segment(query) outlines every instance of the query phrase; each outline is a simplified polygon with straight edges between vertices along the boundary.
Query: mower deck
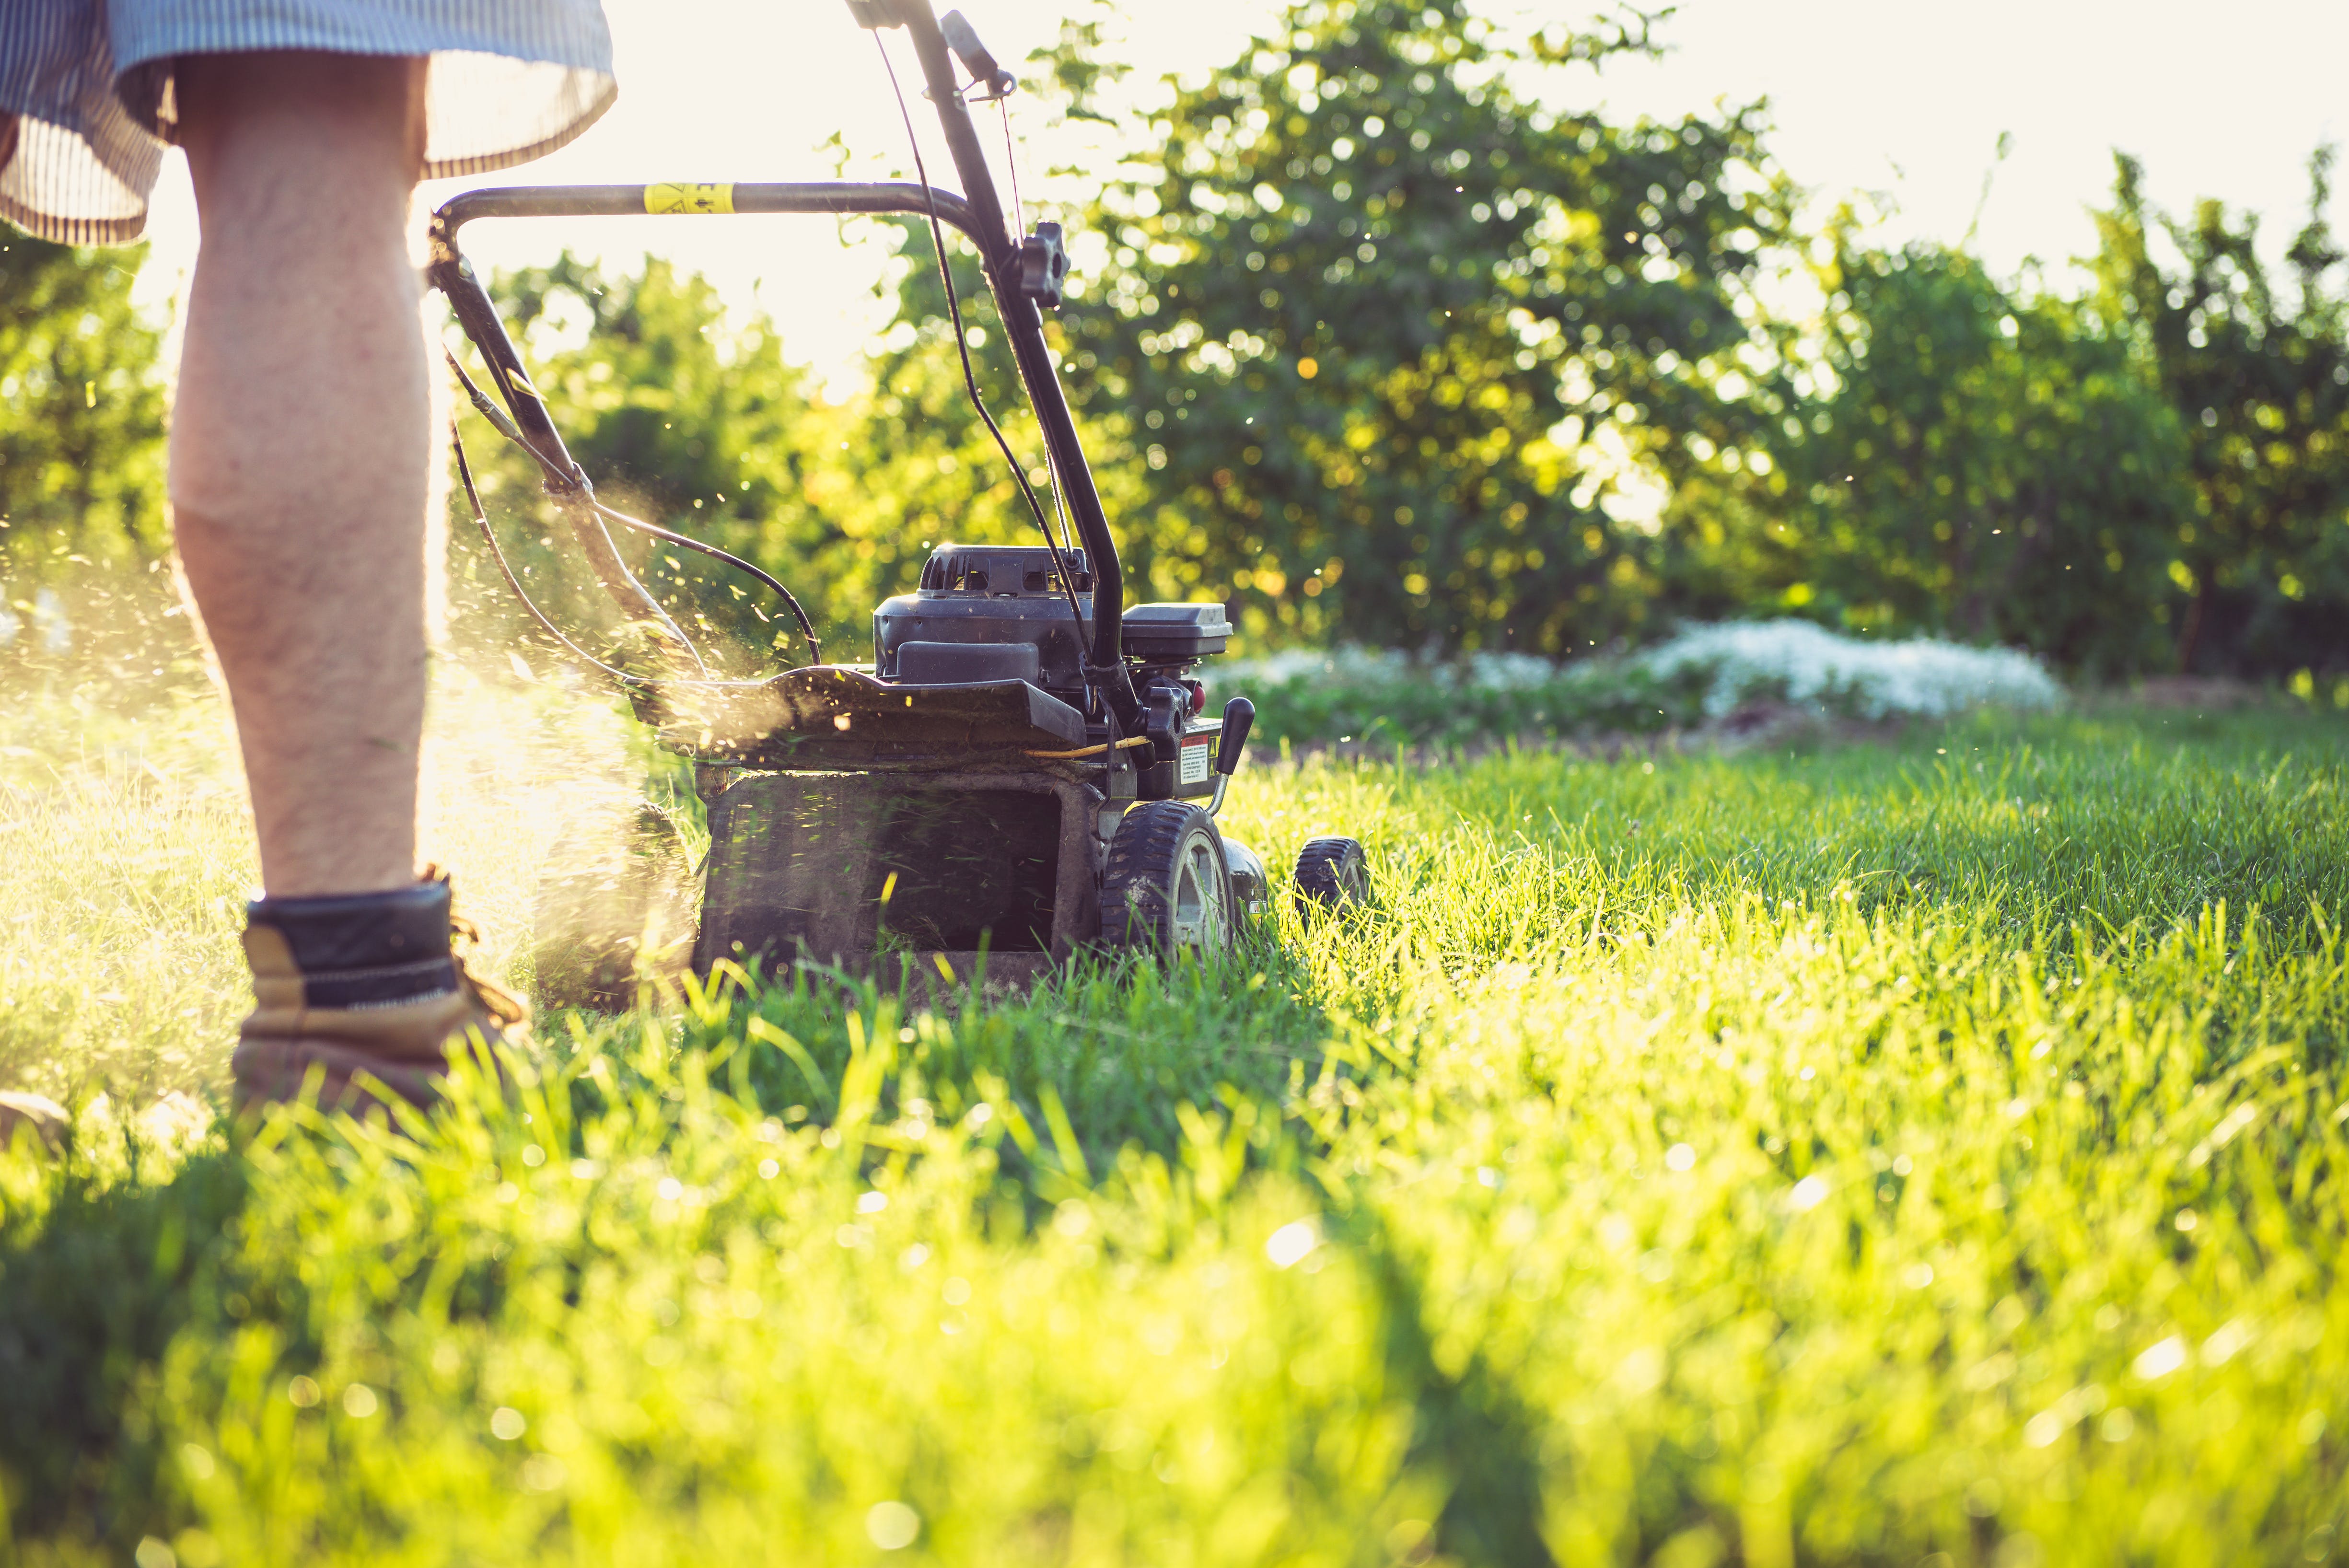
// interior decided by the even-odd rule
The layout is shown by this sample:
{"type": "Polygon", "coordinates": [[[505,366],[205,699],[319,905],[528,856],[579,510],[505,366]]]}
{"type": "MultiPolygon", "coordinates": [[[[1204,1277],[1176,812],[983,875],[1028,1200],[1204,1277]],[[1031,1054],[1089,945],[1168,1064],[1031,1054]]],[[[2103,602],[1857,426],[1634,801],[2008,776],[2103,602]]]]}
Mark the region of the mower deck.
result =
{"type": "Polygon", "coordinates": [[[911,972],[930,971],[942,960],[965,982],[985,970],[988,978],[1020,982],[1065,959],[1098,936],[1101,790],[1042,771],[825,772],[803,771],[740,773],[709,803],[709,875],[694,965],[702,973],[717,961],[814,962],[862,974],[897,956],[911,972]]]}

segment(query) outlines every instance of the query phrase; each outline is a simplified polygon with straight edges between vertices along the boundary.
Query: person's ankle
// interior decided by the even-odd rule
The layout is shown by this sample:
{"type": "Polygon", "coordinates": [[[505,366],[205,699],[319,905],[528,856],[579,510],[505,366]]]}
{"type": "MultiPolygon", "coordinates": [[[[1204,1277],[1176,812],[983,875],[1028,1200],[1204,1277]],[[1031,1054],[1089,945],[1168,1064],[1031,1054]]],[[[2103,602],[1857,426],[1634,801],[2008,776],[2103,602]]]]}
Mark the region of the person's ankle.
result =
{"type": "Polygon", "coordinates": [[[382,1007],[455,992],[460,981],[450,945],[450,886],[444,876],[386,892],[299,897],[264,896],[248,903],[244,945],[254,976],[258,1001],[264,1007],[347,1010],[382,1007]]]}
{"type": "Polygon", "coordinates": [[[313,1095],[319,1109],[337,1108],[363,1115],[394,1099],[426,1108],[440,1098],[454,1052],[471,1051],[486,1070],[505,1081],[497,1051],[516,1045],[529,1009],[498,987],[471,974],[452,951],[449,883],[435,871],[411,888],[336,898],[263,898],[251,903],[244,944],[254,976],[256,1006],[241,1026],[232,1069],[240,1114],[257,1114],[268,1104],[313,1095]]]}

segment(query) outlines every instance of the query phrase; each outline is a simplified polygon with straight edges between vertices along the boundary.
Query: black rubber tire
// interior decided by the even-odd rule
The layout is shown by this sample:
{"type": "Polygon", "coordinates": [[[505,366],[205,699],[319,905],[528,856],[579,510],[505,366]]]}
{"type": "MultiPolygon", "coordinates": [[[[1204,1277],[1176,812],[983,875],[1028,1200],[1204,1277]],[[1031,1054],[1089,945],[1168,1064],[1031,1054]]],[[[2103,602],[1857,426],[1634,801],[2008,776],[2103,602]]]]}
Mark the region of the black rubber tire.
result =
{"type": "Polygon", "coordinates": [[[1139,803],[1123,813],[1106,856],[1101,898],[1102,943],[1112,949],[1171,956],[1188,951],[1204,956],[1226,951],[1234,941],[1233,899],[1221,841],[1211,818],[1196,807],[1182,801],[1162,800],[1139,803]]]}
{"type": "Polygon", "coordinates": [[[1366,905],[1371,902],[1371,883],[1366,851],[1360,841],[1346,837],[1319,837],[1308,841],[1299,852],[1294,871],[1295,897],[1299,913],[1309,916],[1366,905]]]}

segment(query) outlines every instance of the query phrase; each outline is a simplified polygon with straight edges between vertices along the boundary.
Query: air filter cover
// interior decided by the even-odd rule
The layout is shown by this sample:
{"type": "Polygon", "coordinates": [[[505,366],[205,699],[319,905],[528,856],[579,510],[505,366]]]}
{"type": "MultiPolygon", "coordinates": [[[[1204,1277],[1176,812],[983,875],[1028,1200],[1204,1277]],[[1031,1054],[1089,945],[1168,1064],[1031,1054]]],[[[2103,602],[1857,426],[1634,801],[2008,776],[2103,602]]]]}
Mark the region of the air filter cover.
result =
{"type": "Polygon", "coordinates": [[[1123,647],[1127,655],[1146,661],[1192,660],[1225,651],[1232,632],[1221,602],[1143,603],[1127,609],[1122,617],[1123,647]]]}

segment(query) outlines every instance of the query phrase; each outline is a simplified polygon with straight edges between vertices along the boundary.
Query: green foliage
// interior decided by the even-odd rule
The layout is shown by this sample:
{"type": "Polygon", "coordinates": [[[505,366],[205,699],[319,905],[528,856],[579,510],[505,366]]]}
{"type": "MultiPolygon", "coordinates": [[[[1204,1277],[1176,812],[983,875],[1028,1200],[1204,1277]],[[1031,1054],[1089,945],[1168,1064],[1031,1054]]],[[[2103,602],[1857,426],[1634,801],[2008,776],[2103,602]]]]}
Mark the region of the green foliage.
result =
{"type": "MultiPolygon", "coordinates": [[[[568,446],[610,504],[727,549],[763,565],[802,598],[833,659],[869,658],[872,607],[885,595],[911,590],[932,545],[947,542],[1035,542],[1035,524],[965,393],[926,224],[904,224],[905,294],[935,304],[875,347],[871,391],[835,407],[811,393],[806,371],[782,358],[781,340],[767,317],[731,322],[708,284],[648,257],[641,274],[611,276],[570,258],[498,279],[494,291],[512,334],[545,352],[529,351],[535,384],[548,394],[568,446]]],[[[472,421],[470,449],[500,539],[564,627],[610,625],[610,611],[570,551],[529,459],[472,421]]],[[[622,538],[622,548],[671,609],[750,669],[763,656],[801,657],[797,632],[763,591],[732,570],[622,538]]],[[[1050,495],[1040,447],[1009,365],[990,362],[1001,346],[977,270],[966,258],[957,270],[984,387],[1029,462],[1039,495],[1050,495]]],[[[508,603],[459,498],[459,567],[487,624],[534,642],[508,603]]]]}
{"type": "MultiPolygon", "coordinates": [[[[901,219],[893,280],[899,303],[898,321],[869,358],[874,390],[856,410],[860,421],[842,460],[863,505],[861,540],[874,597],[911,590],[931,546],[947,542],[1040,544],[1042,537],[998,445],[970,406],[937,267],[936,242],[926,221],[901,219]]],[[[1041,506],[1054,507],[1041,435],[1029,408],[974,254],[945,230],[975,378],[989,412],[997,419],[1041,506]]],[[[1095,473],[1106,500],[1120,494],[1118,476],[1099,471],[1095,473]]],[[[1065,522],[1053,516],[1056,535],[1065,522]]]]}
{"type": "Polygon", "coordinates": [[[1998,286],[1971,255],[1919,242],[1894,253],[1868,248],[1848,225],[1838,225],[1817,284],[1829,301],[1822,331],[1775,325],[1780,369],[1751,395],[1746,447],[1692,436],[1692,462],[1674,500],[1687,553],[1689,609],[1721,614],[1764,596],[1797,612],[1876,634],[1928,634],[2028,648],[2073,671],[2107,676],[2159,665],[2166,648],[2168,542],[2188,517],[2178,426],[2130,349],[2076,304],[1998,286]]]}
{"type": "MultiPolygon", "coordinates": [[[[1585,72],[1652,46],[1648,17],[1629,10],[1522,36],[1491,26],[1464,1],[1312,0],[1122,137],[1071,223],[1081,263],[1073,299],[1051,327],[1139,597],[1226,596],[1248,641],[1571,653],[1649,637],[1675,619],[1795,612],[1855,629],[2022,645],[2091,679],[2171,667],[2329,684],[2349,664],[2349,292],[2323,213],[2332,154],[2312,160],[2313,211],[2271,281],[2251,218],[2206,201],[2187,222],[2153,211],[2124,159],[2085,299],[2034,276],[1999,281],[1961,245],[1886,249],[1846,212],[1804,235],[1755,108],[1625,125],[1577,107],[1585,72]],[[1626,502],[1621,480],[1642,470],[1670,486],[1660,521],[1626,502]],[[1821,308],[1782,315],[1802,284],[1821,308]]],[[[963,393],[925,224],[906,222],[892,277],[900,322],[870,358],[871,387],[836,406],[819,396],[763,315],[730,321],[708,284],[660,264],[609,275],[568,258],[502,281],[499,292],[573,446],[609,500],[753,558],[797,590],[836,656],[861,655],[874,602],[905,587],[936,542],[1033,539],[1035,524],[963,393]]],[[[67,564],[152,562],[163,548],[161,394],[150,370],[158,335],[130,310],[126,262],[17,239],[0,251],[0,552],[14,583],[55,578],[67,564]]],[[[619,634],[521,459],[471,422],[485,500],[519,568],[557,620],[602,645],[619,634]]],[[[628,554],[736,674],[799,652],[779,605],[728,572],[630,539],[628,554]]],[[[978,378],[1040,493],[1050,476],[974,266],[957,261],[978,378]]],[[[1129,73],[1093,21],[1071,19],[1037,60],[1073,121],[1102,121],[1107,88],[1129,73]]],[[[463,527],[453,555],[465,645],[492,652],[543,645],[463,527]]]]}
{"type": "MultiPolygon", "coordinates": [[[[1846,211],[1808,239],[1793,232],[1791,191],[1765,157],[1758,110],[1628,127],[1556,105],[1545,70],[1650,46],[1637,15],[1512,39],[1464,8],[1347,0],[1291,7],[1279,27],[1118,143],[1121,160],[1072,220],[1083,266],[1055,332],[1098,480],[1141,596],[1223,595],[1255,647],[1301,642],[1571,653],[1649,636],[1673,620],[1795,612],[1855,630],[2020,645],[2091,680],[2176,665],[2316,680],[2348,665],[2349,318],[2330,234],[2313,219],[2292,249],[2296,292],[2269,288],[2248,225],[2207,203],[2191,227],[2147,211],[2126,162],[2086,300],[2030,277],[2001,282],[1961,247],[1882,248],[1846,211]],[[1671,487],[1660,523],[1609,494],[1641,469],[1671,487]],[[2185,259],[2173,278],[2147,245],[2158,230],[2185,259]],[[1803,284],[1820,308],[1784,313],[1803,284]]],[[[606,492],[752,556],[802,590],[838,652],[863,648],[865,615],[938,542],[1033,540],[1035,522],[965,397],[926,223],[906,221],[892,270],[899,322],[871,358],[872,390],[834,409],[810,397],[764,321],[733,327],[698,281],[605,279],[568,262],[504,285],[523,326],[568,313],[594,329],[543,377],[606,492]]],[[[983,389],[1040,494],[1050,479],[973,261],[956,255],[968,341],[983,389]]],[[[684,562],[655,568],[656,583],[750,655],[777,644],[754,593],[684,562]]],[[[1087,21],[1037,57],[1081,121],[1126,69],[1087,21]]],[[[574,574],[564,603],[575,625],[605,613],[574,574]]],[[[534,486],[508,458],[496,483],[534,486]]]]}
{"type": "MultiPolygon", "coordinates": [[[[801,599],[823,634],[852,639],[870,611],[839,558],[854,535],[836,514],[852,503],[839,480],[837,417],[808,391],[805,371],[784,361],[781,339],[765,316],[732,324],[708,282],[648,256],[640,273],[608,275],[565,254],[554,264],[501,277],[492,290],[572,451],[610,506],[767,563],[801,599]]],[[[463,409],[468,445],[485,507],[511,558],[530,570],[530,589],[565,629],[610,625],[613,616],[542,494],[536,464],[463,409]]],[[[621,551],[679,616],[743,670],[805,657],[796,624],[767,591],[730,570],[615,529],[621,551]]],[[[492,648],[530,634],[480,546],[461,493],[454,496],[460,577],[476,590],[467,597],[492,648]]]]}
{"type": "Polygon", "coordinates": [[[1463,661],[1365,660],[1343,650],[1319,660],[1291,655],[1274,662],[1261,674],[1220,679],[1211,665],[1206,676],[1223,689],[1244,691],[1257,706],[1252,737],[1259,743],[1358,742],[1371,748],[1396,744],[1479,747],[1506,741],[1646,734],[1700,726],[1707,717],[1704,700],[1710,672],[1697,666],[1662,677],[1635,662],[1592,658],[1545,672],[1541,679],[1513,670],[1516,678],[1486,679],[1473,658],[1463,661]]]}
{"type": "Polygon", "coordinates": [[[0,568],[16,585],[67,575],[75,565],[142,563],[160,557],[167,546],[163,480],[164,400],[155,370],[160,335],[139,315],[130,300],[130,284],[144,251],[75,250],[11,231],[0,231],[0,568]]]}
{"type": "Polygon", "coordinates": [[[290,1117],[236,1155],[200,1150],[179,1165],[0,1163],[0,1344],[73,1348],[0,1383],[0,1449],[17,1554],[183,1563],[865,1560],[877,1547],[934,1561],[1283,1563],[2270,1561],[2323,1556],[2341,1530],[2349,1311],[2339,1290],[2349,1038],[2349,817],[2331,721],[2127,713],[1922,728],[1899,745],[1730,758],[1499,757],[1442,770],[1337,765],[1242,775],[1226,816],[1278,863],[1310,832],[1350,827],[1371,843],[1380,906],[1309,926],[1279,910],[1276,941],[1212,969],[1083,974],[1030,996],[937,1010],[854,987],[719,991],[625,1021],[551,1018],[512,1099],[476,1080],[414,1141],[290,1117]]]}
{"type": "Polygon", "coordinates": [[[2175,633],[2178,668],[2264,674],[2349,667],[2349,283],[2337,276],[2344,258],[2324,220],[2335,153],[2326,145],[2311,157],[2311,214],[2288,252],[2289,286],[2272,284],[2256,248],[2257,216],[2231,216],[2219,201],[2200,201],[2189,222],[2169,218],[2147,206],[2136,161],[2119,157],[2113,208],[2098,216],[2104,243],[2095,263],[2101,307],[2133,330],[2182,429],[2191,509],[2171,531],[2172,572],[2186,597],[2175,633]],[[2179,261],[2165,267],[2149,242],[2166,235],[2179,261]]]}
{"type": "Polygon", "coordinates": [[[2161,668],[2301,678],[2349,665],[2349,300],[2336,276],[2342,259],[2323,220],[2333,160],[2329,148],[2312,160],[2312,216],[2289,250],[2292,288],[2271,287],[2255,245],[2256,222],[2206,201],[2188,224],[2147,208],[2136,163],[2123,157],[2087,299],[2072,300],[2029,281],[2000,285],[1965,252],[1919,243],[1894,253],[1870,247],[1846,214],[1831,226],[1814,278],[1826,306],[1819,319],[1769,323],[1774,355],[1751,393],[1724,398],[1725,436],[1691,428],[1674,510],[1670,596],[1691,613],[1718,615],[1769,602],[1871,631],[1924,631],[2026,646],[2091,677],[2161,668]],[[2179,258],[2174,269],[2157,252],[2165,238],[2179,258]]]}

